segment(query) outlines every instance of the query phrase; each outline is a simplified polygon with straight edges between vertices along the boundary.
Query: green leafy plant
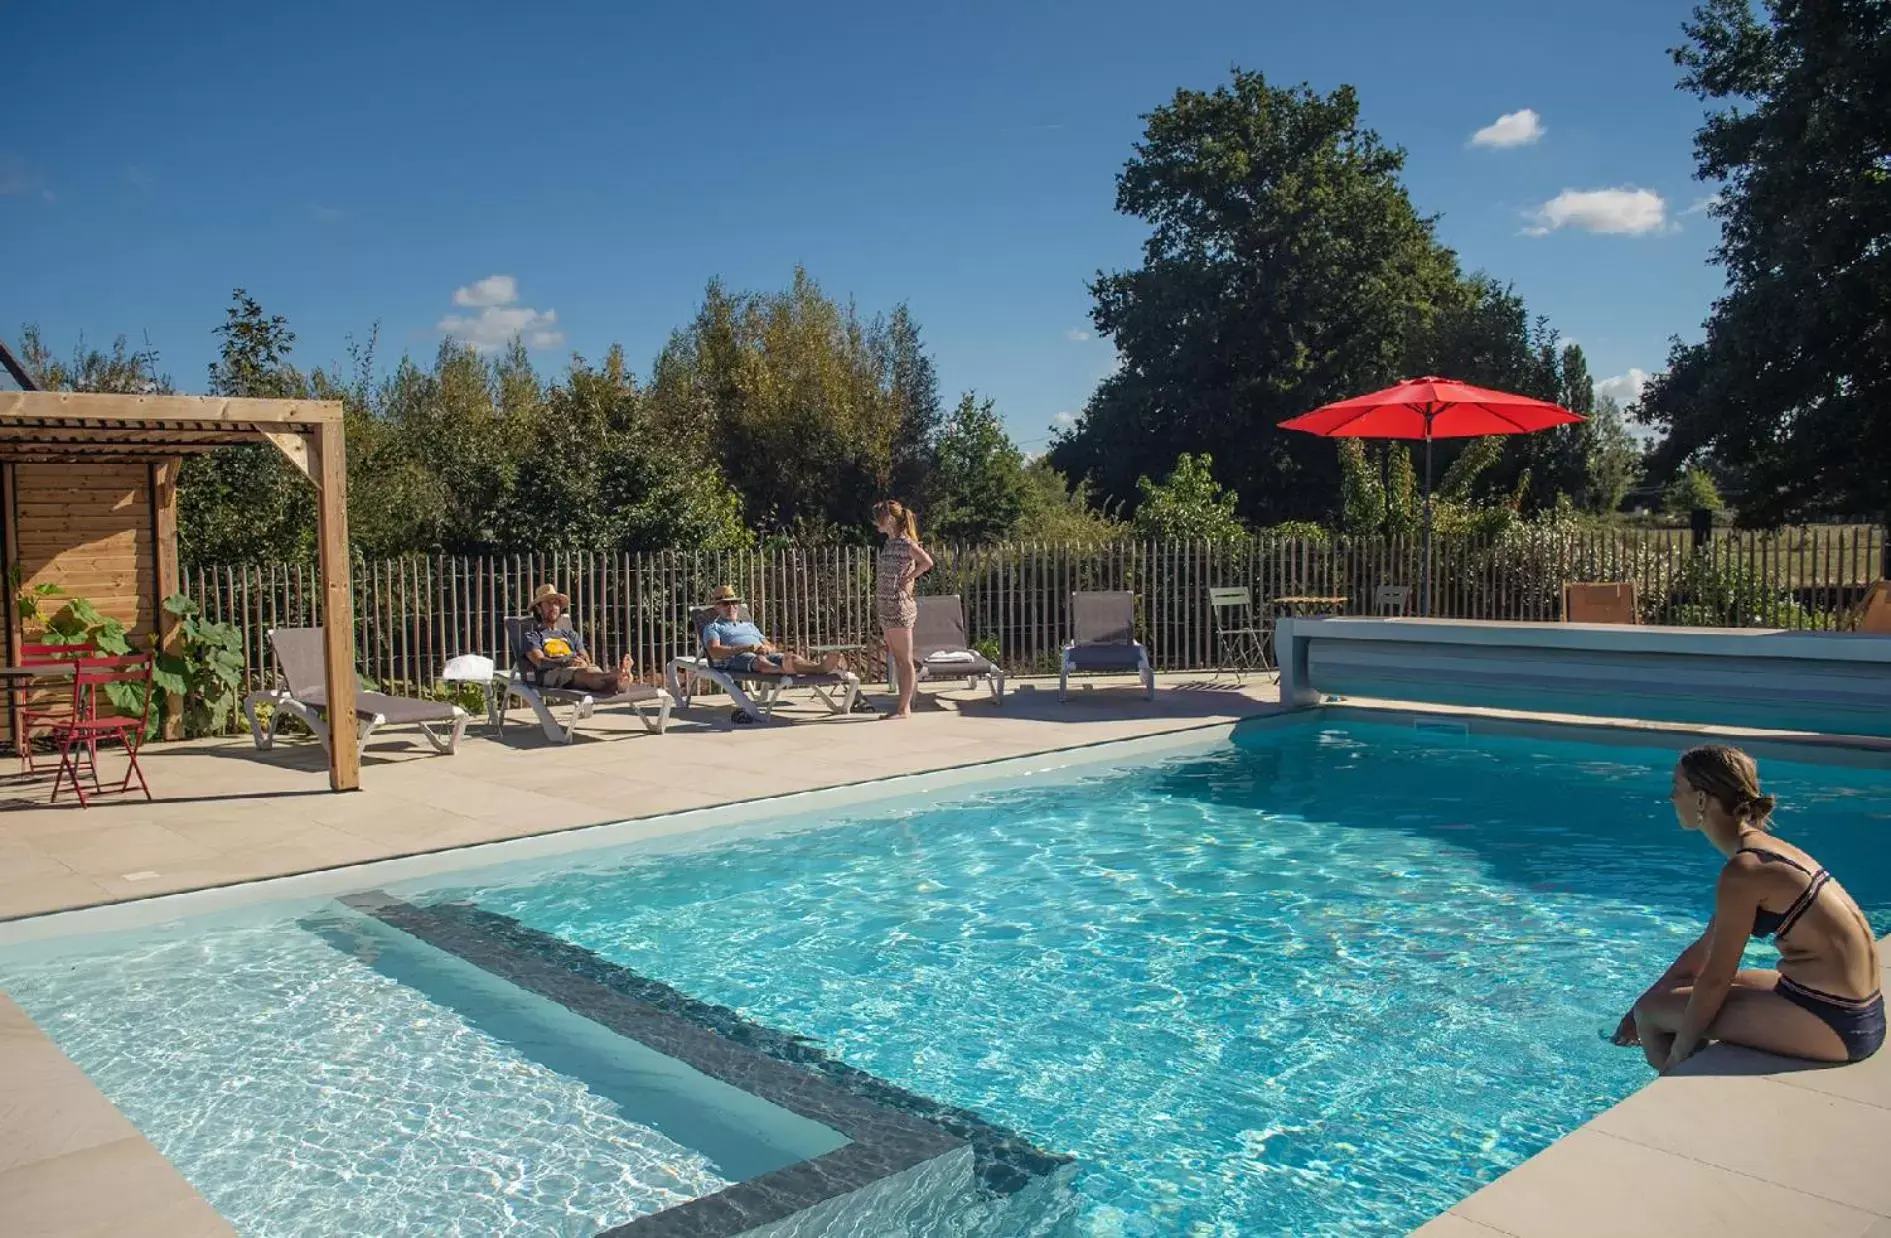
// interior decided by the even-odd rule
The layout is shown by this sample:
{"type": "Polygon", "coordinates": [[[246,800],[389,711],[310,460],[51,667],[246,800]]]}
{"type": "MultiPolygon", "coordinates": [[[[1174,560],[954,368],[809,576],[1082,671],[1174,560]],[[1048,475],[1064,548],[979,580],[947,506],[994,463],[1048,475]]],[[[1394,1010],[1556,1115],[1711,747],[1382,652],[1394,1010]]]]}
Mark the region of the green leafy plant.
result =
{"type": "Polygon", "coordinates": [[[1001,648],[999,639],[995,636],[987,635],[978,638],[973,642],[972,649],[994,665],[1001,665],[1001,648]]]}
{"type": "MultiPolygon", "coordinates": [[[[35,635],[41,643],[91,649],[106,657],[128,656],[137,652],[123,622],[99,611],[87,598],[69,594],[57,584],[43,583],[28,589],[22,588],[17,567],[12,576],[15,594],[15,609],[23,625],[36,624],[41,628],[35,635]],[[53,599],[63,599],[63,604],[47,614],[53,599]]],[[[145,685],[123,682],[103,685],[105,696],[117,712],[130,718],[145,714],[145,685]]],[[[158,721],[155,709],[147,716],[146,739],[155,734],[158,721]]]]}
{"type": "Polygon", "coordinates": [[[156,686],[183,699],[185,735],[192,737],[221,734],[227,730],[237,706],[244,680],[245,662],[240,631],[232,625],[205,619],[196,603],[180,593],[163,599],[163,611],[177,620],[175,649],[157,654],[153,676],[156,686]]]}

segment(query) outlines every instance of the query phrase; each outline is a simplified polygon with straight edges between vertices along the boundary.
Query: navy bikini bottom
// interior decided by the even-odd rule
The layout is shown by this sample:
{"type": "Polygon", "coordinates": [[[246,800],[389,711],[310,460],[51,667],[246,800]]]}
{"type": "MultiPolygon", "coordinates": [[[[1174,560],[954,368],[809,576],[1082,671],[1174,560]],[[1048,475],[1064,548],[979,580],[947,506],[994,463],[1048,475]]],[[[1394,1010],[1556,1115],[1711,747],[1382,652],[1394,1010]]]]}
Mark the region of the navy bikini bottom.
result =
{"type": "Polygon", "coordinates": [[[1774,990],[1778,995],[1817,1016],[1838,1034],[1846,1048],[1849,1062],[1857,1062],[1869,1057],[1881,1047],[1886,1037],[1886,1018],[1882,992],[1862,999],[1834,996],[1796,983],[1782,975],[1774,990]]]}

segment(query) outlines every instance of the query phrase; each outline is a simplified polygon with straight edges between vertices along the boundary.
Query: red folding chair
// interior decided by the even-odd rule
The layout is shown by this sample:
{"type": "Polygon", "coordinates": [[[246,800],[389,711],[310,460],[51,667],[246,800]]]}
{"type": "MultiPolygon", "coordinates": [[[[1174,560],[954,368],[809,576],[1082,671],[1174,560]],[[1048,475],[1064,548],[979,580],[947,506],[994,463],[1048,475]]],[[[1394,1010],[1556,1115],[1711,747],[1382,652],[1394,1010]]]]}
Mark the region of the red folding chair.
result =
{"type": "Polygon", "coordinates": [[[59,766],[51,797],[56,802],[65,778],[69,775],[82,808],[89,806],[79,775],[80,764],[88,764],[96,794],[106,794],[98,779],[98,745],[103,741],[118,740],[126,750],[129,765],[124,780],[112,793],[128,792],[134,775],[147,800],[153,799],[136,758],[151,712],[154,658],[148,655],[81,659],[74,672],[75,713],[81,710],[78,702],[84,699],[86,716],[55,724],[51,733],[59,748],[59,766]],[[138,716],[96,716],[96,692],[114,683],[142,684],[143,708],[138,716]]]}
{"type": "MultiPolygon", "coordinates": [[[[74,694],[60,695],[53,699],[23,707],[20,713],[19,747],[24,772],[35,772],[32,741],[35,729],[48,730],[55,724],[94,717],[95,713],[91,698],[74,694]]],[[[75,659],[98,655],[92,645],[64,645],[24,642],[20,647],[19,665],[25,667],[71,665],[75,659]]]]}

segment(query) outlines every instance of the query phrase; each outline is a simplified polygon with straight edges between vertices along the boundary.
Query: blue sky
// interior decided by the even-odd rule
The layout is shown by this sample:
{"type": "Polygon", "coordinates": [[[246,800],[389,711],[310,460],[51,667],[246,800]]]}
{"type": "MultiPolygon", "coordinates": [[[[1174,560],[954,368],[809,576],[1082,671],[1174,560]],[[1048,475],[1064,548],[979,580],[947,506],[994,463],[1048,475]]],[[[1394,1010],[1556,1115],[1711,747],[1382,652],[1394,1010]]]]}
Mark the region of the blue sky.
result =
{"type": "Polygon", "coordinates": [[[621,341],[640,374],[714,274],[736,288],[783,287],[799,262],[830,292],[873,312],[908,301],[936,360],[947,403],[968,387],[995,398],[1018,440],[1035,449],[1113,365],[1109,344],[1089,337],[1087,279],[1135,263],[1142,227],[1112,211],[1114,180],[1148,112],[1181,87],[1214,88],[1236,63],[1279,82],[1359,88],[1366,123],[1409,152],[1405,183],[1467,265],[1507,280],[1587,351],[1598,379],[1659,369],[1671,334],[1694,339],[1722,277],[1707,261],[1718,227],[1696,208],[1710,190],[1692,180],[1691,138],[1703,106],[1677,90],[1669,56],[1690,0],[1597,0],[1571,7],[1482,0],[1289,2],[851,4],[377,3],[29,6],[9,17],[11,121],[0,134],[0,336],[37,321],[54,347],[147,335],[181,389],[200,391],[229,289],[240,285],[292,322],[302,365],[333,362],[378,319],[385,357],[431,354],[447,322],[480,341],[521,325],[547,367],[621,341]]]}

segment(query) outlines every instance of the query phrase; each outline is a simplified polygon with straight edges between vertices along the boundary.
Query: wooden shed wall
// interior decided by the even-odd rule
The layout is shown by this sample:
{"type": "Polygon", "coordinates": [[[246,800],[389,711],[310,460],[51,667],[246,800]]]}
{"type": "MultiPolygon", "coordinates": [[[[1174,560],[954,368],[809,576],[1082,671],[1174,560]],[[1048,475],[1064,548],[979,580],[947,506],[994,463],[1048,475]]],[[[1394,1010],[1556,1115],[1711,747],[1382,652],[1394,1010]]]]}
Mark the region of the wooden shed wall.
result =
{"type": "MultiPolygon", "coordinates": [[[[7,464],[8,484],[7,558],[19,567],[24,590],[41,583],[56,584],[69,595],[84,597],[105,613],[128,625],[139,648],[146,648],[158,616],[156,520],[152,488],[152,466],[145,464],[7,464]]],[[[10,724],[0,709],[0,736],[10,724]]]]}

